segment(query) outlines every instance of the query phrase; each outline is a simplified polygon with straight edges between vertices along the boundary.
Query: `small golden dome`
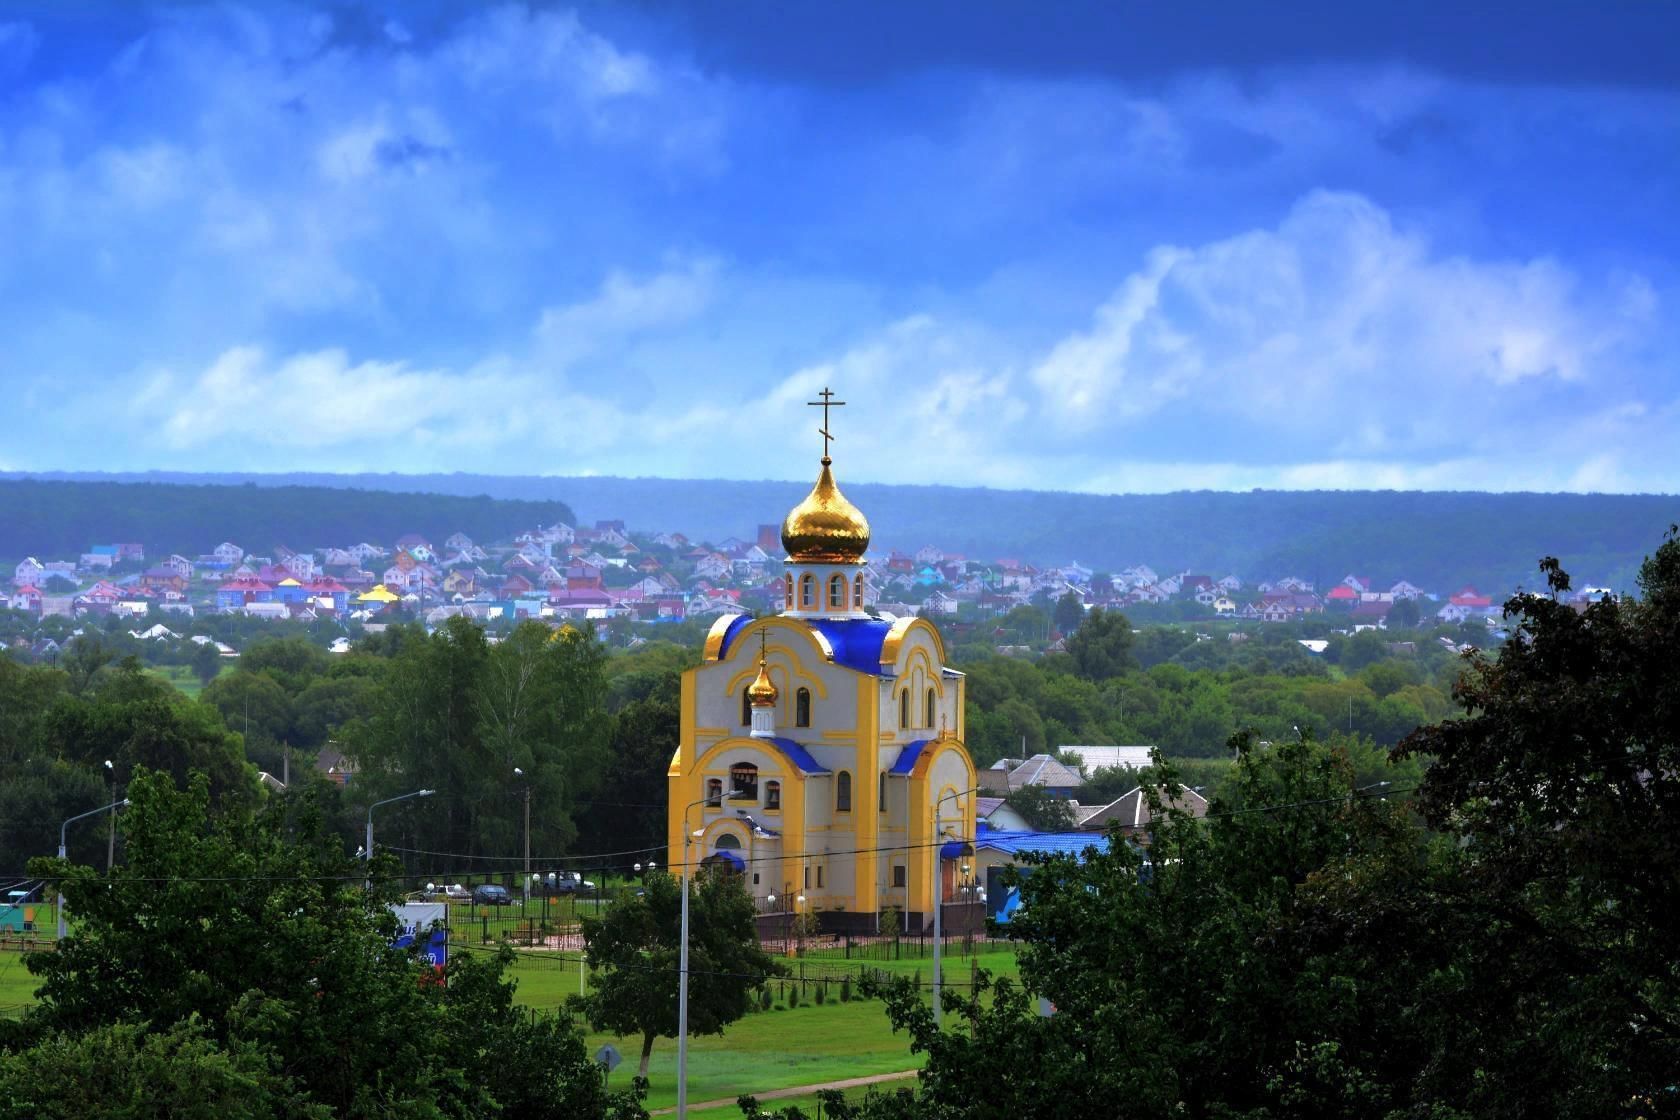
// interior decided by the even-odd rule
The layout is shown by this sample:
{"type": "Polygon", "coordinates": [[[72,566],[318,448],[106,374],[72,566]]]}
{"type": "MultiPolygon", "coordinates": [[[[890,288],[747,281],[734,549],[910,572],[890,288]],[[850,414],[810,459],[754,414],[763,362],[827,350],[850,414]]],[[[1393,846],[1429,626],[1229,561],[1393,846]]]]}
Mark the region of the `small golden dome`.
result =
{"type": "Polygon", "coordinates": [[[765,658],[761,652],[757,676],[747,689],[750,705],[756,708],[775,706],[778,696],[778,691],[768,675],[765,658]]]}
{"type": "Polygon", "coordinates": [[[825,455],[819,477],[809,494],[787,516],[782,527],[781,538],[790,559],[798,562],[840,563],[861,561],[868,546],[870,534],[869,524],[862,512],[845,498],[835,482],[830,468],[831,460],[825,455]]]}

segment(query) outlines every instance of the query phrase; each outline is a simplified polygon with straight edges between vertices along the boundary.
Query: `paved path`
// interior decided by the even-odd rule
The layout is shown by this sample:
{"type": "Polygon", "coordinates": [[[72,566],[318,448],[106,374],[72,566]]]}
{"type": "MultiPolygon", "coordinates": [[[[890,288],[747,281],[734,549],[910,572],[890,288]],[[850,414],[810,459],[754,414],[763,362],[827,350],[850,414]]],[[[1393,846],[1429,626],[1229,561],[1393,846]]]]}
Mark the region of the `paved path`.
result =
{"type": "MultiPolygon", "coordinates": [[[[750,1094],[760,1101],[767,1101],[807,1095],[826,1089],[849,1089],[889,1081],[900,1080],[917,1076],[920,1070],[908,1070],[894,1073],[879,1074],[765,1091],[750,1094]]],[[[688,1109],[693,1110],[727,1107],[736,1104],[737,1096],[699,1102],[689,1102],[688,1109]]],[[[651,1116],[675,1114],[675,1106],[650,1111],[651,1116]]]]}

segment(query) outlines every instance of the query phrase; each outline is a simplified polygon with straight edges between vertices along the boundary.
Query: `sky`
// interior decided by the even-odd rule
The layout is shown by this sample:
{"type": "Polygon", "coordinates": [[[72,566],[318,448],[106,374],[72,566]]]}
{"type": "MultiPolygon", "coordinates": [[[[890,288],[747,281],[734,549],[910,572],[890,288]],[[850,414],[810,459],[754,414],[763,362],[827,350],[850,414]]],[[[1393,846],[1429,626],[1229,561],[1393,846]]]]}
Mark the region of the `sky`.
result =
{"type": "Polygon", "coordinates": [[[1116,493],[1208,489],[1452,489],[1680,492],[1680,4],[1643,0],[1494,4],[952,2],[461,4],[0,3],[0,470],[410,471],[807,479],[821,450],[814,394],[830,385],[847,404],[831,420],[838,478],[1116,493]]]}

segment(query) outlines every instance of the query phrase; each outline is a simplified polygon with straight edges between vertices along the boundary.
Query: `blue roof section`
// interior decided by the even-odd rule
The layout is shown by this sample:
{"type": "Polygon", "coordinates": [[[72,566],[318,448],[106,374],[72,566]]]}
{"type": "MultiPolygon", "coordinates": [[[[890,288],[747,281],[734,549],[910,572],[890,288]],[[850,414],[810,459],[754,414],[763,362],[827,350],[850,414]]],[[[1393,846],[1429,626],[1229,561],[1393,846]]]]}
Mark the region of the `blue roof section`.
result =
{"type": "Polygon", "coordinates": [[[725,659],[732,643],[742,630],[754,620],[753,616],[749,614],[740,614],[733,619],[726,629],[719,650],[719,660],[725,659]]]}
{"type": "Polygon", "coordinates": [[[789,761],[805,773],[829,773],[830,771],[816,760],[803,745],[794,740],[782,737],[773,737],[769,741],[775,744],[789,761]]]}
{"type": "Polygon", "coordinates": [[[895,775],[907,775],[911,773],[916,762],[926,748],[933,740],[923,739],[908,743],[901,750],[889,772],[895,775]]]}
{"type": "Polygon", "coordinates": [[[805,623],[826,637],[834,652],[834,662],[857,671],[874,675],[881,675],[880,661],[882,646],[894,623],[878,619],[848,619],[842,620],[812,619],[805,623]]]}
{"type": "Polygon", "coordinates": [[[1047,833],[1024,831],[994,831],[983,825],[979,829],[974,844],[977,850],[990,849],[1002,851],[1012,855],[1027,853],[1039,853],[1047,855],[1071,855],[1083,863],[1085,849],[1093,848],[1100,852],[1107,851],[1108,839],[1104,834],[1091,832],[1047,833]]]}
{"type": "MultiPolygon", "coordinates": [[[[797,619],[780,616],[789,621],[801,623],[822,634],[833,651],[834,663],[871,675],[881,675],[880,655],[883,644],[894,623],[878,619],[797,619]]],[[[726,629],[719,650],[719,660],[727,659],[732,643],[741,631],[754,620],[752,615],[740,615],[726,629]]]]}

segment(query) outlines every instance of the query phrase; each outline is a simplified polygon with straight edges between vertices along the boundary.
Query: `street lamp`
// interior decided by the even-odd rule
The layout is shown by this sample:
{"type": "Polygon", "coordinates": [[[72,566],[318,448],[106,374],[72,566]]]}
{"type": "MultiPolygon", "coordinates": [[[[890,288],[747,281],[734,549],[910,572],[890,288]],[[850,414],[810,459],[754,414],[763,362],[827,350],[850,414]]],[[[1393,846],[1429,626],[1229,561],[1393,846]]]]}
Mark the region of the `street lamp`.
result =
{"type": "MultiPolygon", "coordinates": [[[[531,789],[528,779],[524,785],[523,800],[524,855],[524,898],[523,907],[528,912],[529,907],[529,896],[531,873],[530,840],[530,819],[531,789]]],[[[518,767],[514,767],[513,774],[518,777],[525,777],[524,771],[518,767]]]]}
{"type": "MultiPolygon", "coordinates": [[[[114,822],[115,810],[112,809],[109,816],[108,827],[107,874],[111,871],[114,864],[114,822]]],[[[114,766],[112,760],[106,759],[103,764],[107,771],[109,795],[114,803],[114,766]]]]}
{"type": "Polygon", "coordinates": [[[979,786],[947,794],[937,799],[934,808],[933,835],[931,844],[932,874],[931,888],[933,893],[934,929],[932,998],[936,1028],[942,1025],[941,989],[942,985],[942,924],[943,894],[939,871],[940,851],[944,842],[944,833],[940,819],[940,807],[944,801],[973,794],[983,788],[979,786]]]}
{"type": "MultiPolygon", "coordinates": [[[[79,820],[109,812],[114,813],[117,808],[126,807],[130,802],[126,798],[101,807],[69,818],[61,826],[61,836],[58,854],[60,860],[67,860],[67,833],[68,825],[79,820]]],[[[60,943],[64,940],[67,932],[64,895],[60,887],[57,911],[57,936],[60,943]]]]}
{"type": "MultiPolygon", "coordinates": [[[[686,805],[682,815],[684,850],[682,882],[680,950],[677,1112],[678,1120],[687,1120],[687,1093],[686,1078],[688,1039],[689,928],[690,920],[689,888],[692,862],[689,852],[694,836],[703,835],[704,828],[691,832],[687,825],[689,813],[694,807],[713,803],[712,798],[703,797],[686,805]]],[[[744,796],[740,790],[731,790],[726,796],[730,799],[744,796]]]]}
{"type": "MultiPolygon", "coordinates": [[[[380,806],[412,798],[422,798],[431,796],[437,791],[430,789],[423,789],[372,803],[367,811],[364,852],[364,862],[370,864],[373,851],[373,810],[380,806]]],[[[371,886],[371,880],[367,880],[367,885],[371,886]]]]}

